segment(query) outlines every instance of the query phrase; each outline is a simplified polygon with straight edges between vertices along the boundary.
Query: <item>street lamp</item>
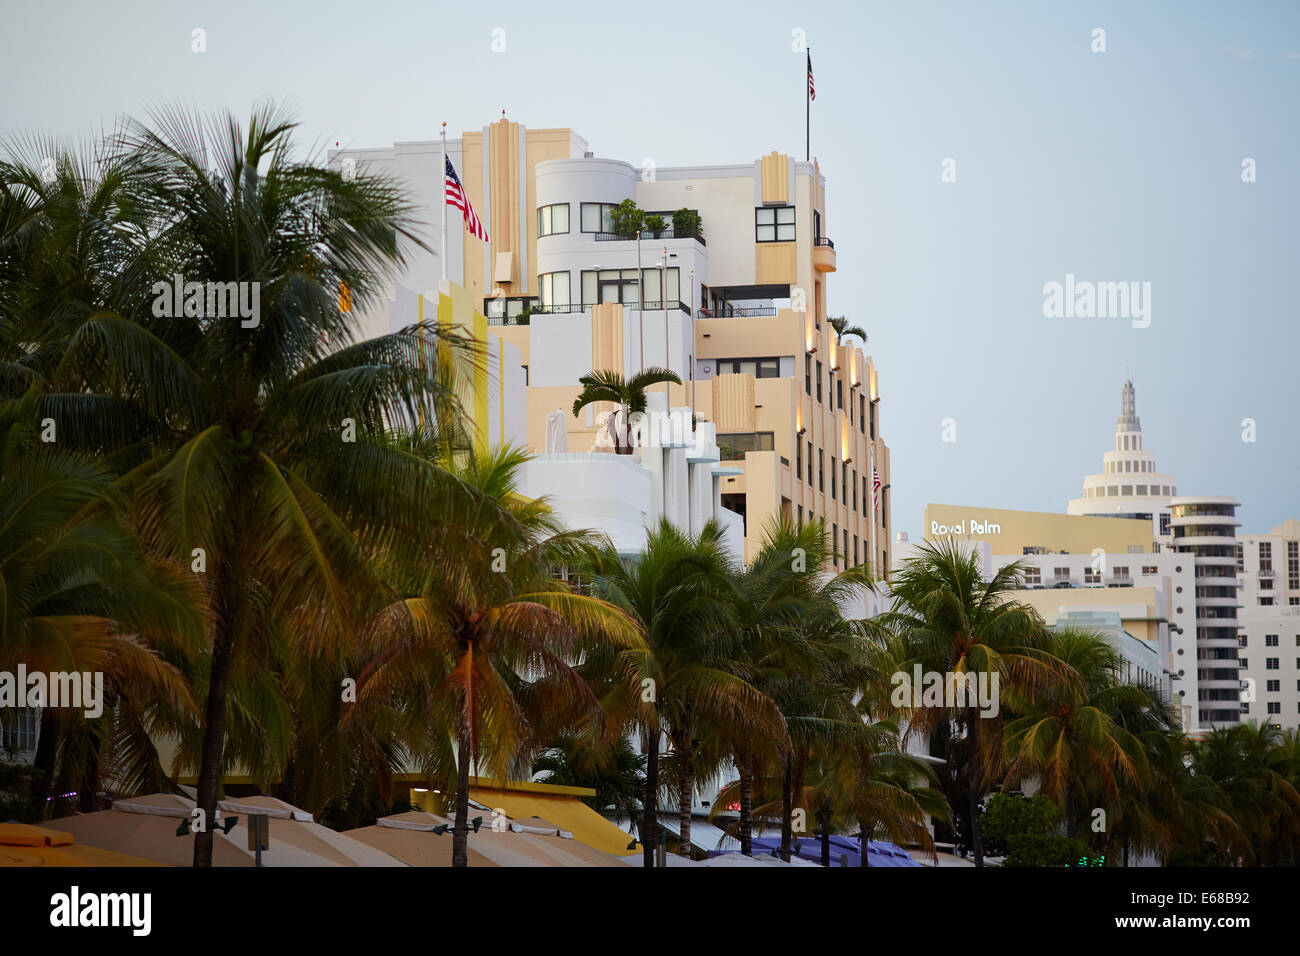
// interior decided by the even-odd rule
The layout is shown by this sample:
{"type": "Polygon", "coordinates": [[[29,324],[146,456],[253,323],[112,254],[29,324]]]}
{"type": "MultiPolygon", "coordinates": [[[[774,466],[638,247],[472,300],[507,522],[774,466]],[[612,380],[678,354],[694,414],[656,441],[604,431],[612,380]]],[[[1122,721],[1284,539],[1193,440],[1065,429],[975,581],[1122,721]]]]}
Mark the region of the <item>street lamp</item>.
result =
{"type": "MultiPolygon", "coordinates": [[[[657,264],[661,272],[660,281],[661,304],[663,309],[665,332],[665,368],[670,369],[668,315],[668,301],[666,297],[667,274],[668,262],[669,258],[677,258],[676,253],[669,253],[666,246],[663,250],[663,259],[657,264]]],[[[669,405],[671,405],[670,393],[671,383],[665,380],[664,384],[666,397],[669,396],[669,405]]]]}

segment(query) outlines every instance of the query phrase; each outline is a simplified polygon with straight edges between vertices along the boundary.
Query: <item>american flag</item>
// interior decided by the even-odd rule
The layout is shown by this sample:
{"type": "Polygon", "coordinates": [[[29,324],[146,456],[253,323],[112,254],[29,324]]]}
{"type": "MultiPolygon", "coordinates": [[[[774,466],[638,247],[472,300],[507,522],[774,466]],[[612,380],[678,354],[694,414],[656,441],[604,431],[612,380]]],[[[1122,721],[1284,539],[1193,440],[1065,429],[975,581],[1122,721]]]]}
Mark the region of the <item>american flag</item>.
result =
{"type": "Polygon", "coordinates": [[[878,510],[879,506],[879,492],[881,485],[880,479],[876,468],[873,463],[872,470],[872,490],[873,510],[878,510]]]}
{"type": "Polygon", "coordinates": [[[446,159],[445,180],[445,189],[446,202],[462,212],[465,226],[471,234],[485,242],[490,241],[486,228],[477,216],[465,194],[449,157],[446,159]]]}
{"type": "Polygon", "coordinates": [[[807,54],[808,80],[808,92],[810,100],[815,100],[815,91],[813,71],[811,65],[810,50],[807,54]]]}

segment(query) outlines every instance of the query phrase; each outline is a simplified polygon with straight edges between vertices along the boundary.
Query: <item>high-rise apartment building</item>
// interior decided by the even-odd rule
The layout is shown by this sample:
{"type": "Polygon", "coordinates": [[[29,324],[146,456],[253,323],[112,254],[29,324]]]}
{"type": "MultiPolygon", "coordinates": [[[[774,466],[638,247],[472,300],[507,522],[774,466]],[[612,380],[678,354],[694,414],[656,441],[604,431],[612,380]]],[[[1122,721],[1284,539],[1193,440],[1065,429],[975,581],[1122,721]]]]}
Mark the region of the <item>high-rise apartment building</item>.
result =
{"type": "MultiPolygon", "coordinates": [[[[571,415],[581,376],[595,369],[630,375],[647,366],[666,366],[681,376],[683,386],[656,386],[669,407],[687,407],[714,426],[721,461],[721,504],[743,518],[745,559],[757,553],[765,525],[779,515],[797,523],[823,517],[833,539],[836,568],[868,562],[883,570],[890,566],[890,453],[881,435],[877,370],[857,336],[840,336],[830,322],[828,284],[838,265],[829,232],[826,187],[818,165],[777,153],[734,165],[658,168],[593,156],[584,139],[568,129],[531,130],[504,118],[445,144],[471,203],[489,231],[490,244],[465,233],[456,210],[450,210],[446,248],[441,248],[442,183],[440,142],[400,143],[389,148],[335,151],[330,161],[394,175],[416,196],[434,254],[415,249],[397,286],[418,291],[438,289],[443,274],[477,298],[496,338],[518,348],[526,377],[526,442],[535,452],[545,451],[554,411],[562,410],[568,450],[595,450],[603,439],[602,406],[571,415]],[[617,229],[615,208],[627,200],[655,218],[634,235],[617,229]]],[[[361,319],[370,335],[410,323],[407,310],[380,310],[361,319]]]]}
{"type": "Polygon", "coordinates": [[[1291,518],[1265,534],[1237,534],[1236,573],[1239,581],[1238,654],[1241,677],[1247,689],[1241,704],[1242,718],[1288,729],[1300,728],[1300,521],[1291,518]]]}

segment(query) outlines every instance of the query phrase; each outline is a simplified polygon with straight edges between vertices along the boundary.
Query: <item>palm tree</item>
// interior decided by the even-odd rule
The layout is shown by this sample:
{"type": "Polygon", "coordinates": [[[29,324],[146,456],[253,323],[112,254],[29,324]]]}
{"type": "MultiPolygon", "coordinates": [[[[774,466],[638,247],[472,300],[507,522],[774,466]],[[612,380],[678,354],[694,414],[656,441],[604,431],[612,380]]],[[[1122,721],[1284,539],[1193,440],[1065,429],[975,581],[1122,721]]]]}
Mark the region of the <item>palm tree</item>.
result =
{"type": "Polygon", "coordinates": [[[1294,762],[1294,744],[1286,745],[1284,732],[1267,724],[1259,727],[1244,725],[1215,729],[1197,744],[1192,753],[1192,773],[1212,780],[1227,806],[1222,804],[1244,835],[1246,845],[1240,848],[1224,847],[1219,849],[1220,865],[1267,865],[1285,861],[1296,853],[1297,817],[1300,813],[1300,795],[1294,762]]]}
{"type": "Polygon", "coordinates": [[[844,316],[827,317],[829,323],[835,331],[838,338],[842,338],[848,335],[858,336],[864,343],[867,341],[867,333],[859,326],[850,324],[848,318],[844,316]]]}
{"type": "Polygon", "coordinates": [[[753,814],[781,820],[782,856],[788,860],[793,848],[793,821],[795,809],[826,811],[826,807],[805,805],[805,774],[826,761],[843,760],[866,771],[871,754],[884,749],[879,731],[864,721],[854,702],[862,686],[870,682],[875,669],[870,648],[858,626],[842,616],[851,603],[874,585],[870,570],[864,565],[831,576],[820,571],[829,558],[824,522],[817,520],[797,529],[789,520],[778,520],[765,529],[764,546],[740,589],[753,603],[756,613],[747,620],[764,634],[755,648],[756,683],[776,702],[784,718],[790,742],[764,775],[766,803],[753,814]]]}
{"type": "Polygon", "coordinates": [[[1003,727],[1007,769],[1004,785],[1015,790],[1025,779],[1037,778],[1041,792],[1064,809],[1067,827],[1074,830],[1080,816],[1093,807],[1113,805],[1124,791],[1142,791],[1150,774],[1142,742],[1111,715],[1122,708],[1131,712],[1160,704],[1145,687],[1119,681],[1123,658],[1103,637],[1088,632],[1065,630],[1046,632],[1043,649],[1073,669],[1076,679],[1047,686],[1031,699],[1019,700],[1008,694],[1008,708],[1022,715],[1011,720],[1003,727]]]}
{"type": "MultiPolygon", "coordinates": [[[[385,429],[415,419],[427,402],[447,395],[419,354],[423,336],[413,329],[357,343],[353,314],[339,312],[337,290],[345,283],[357,308],[365,308],[403,257],[398,242],[416,241],[410,205],[394,183],[367,175],[351,178],[292,156],[293,123],[273,104],[255,110],[245,129],[230,115],[211,120],[169,111],[156,115],[157,130],[133,121],[115,142],[132,185],[132,207],[147,230],[131,233],[133,257],[120,269],[118,308],[96,310],[72,329],[41,402],[41,415],[58,421],[62,442],[112,456],[126,471],[122,486],[132,496],[136,520],[151,549],[194,569],[206,586],[212,617],[197,803],[213,820],[223,764],[229,684],[238,654],[282,621],[322,647],[346,645],[377,591],[356,528],[373,540],[415,532],[406,502],[441,497],[450,483],[439,469],[385,440],[385,429]],[[167,314],[162,289],[176,273],[186,282],[239,283],[257,308],[254,316],[167,314]]],[[[211,831],[195,838],[195,866],[211,865],[211,831]]],[[[440,356],[464,356],[465,345],[442,332],[440,356]]]]}
{"type": "MultiPolygon", "coordinates": [[[[951,540],[922,545],[890,581],[894,607],[880,618],[880,624],[898,637],[897,673],[909,675],[917,664],[925,672],[958,675],[984,675],[992,687],[991,675],[997,675],[1002,689],[1021,700],[1032,699],[1064,680],[1073,680],[1072,669],[1045,650],[1043,624],[1032,607],[1010,599],[1010,593],[1019,587],[1021,571],[1018,561],[1002,567],[984,580],[976,553],[951,540]]],[[[946,705],[904,708],[910,730],[931,735],[955,722],[964,728],[967,745],[959,758],[964,764],[972,842],[976,865],[983,866],[983,848],[979,824],[980,801],[989,786],[1000,777],[1002,757],[1002,714],[984,717],[969,699],[964,707],[946,705]]]]}
{"type": "Polygon", "coordinates": [[[697,776],[713,762],[700,759],[717,751],[701,745],[711,734],[735,738],[744,727],[778,737],[784,734],[781,718],[772,701],[735,671],[737,636],[729,590],[731,562],[723,544],[723,529],[711,520],[696,536],[675,528],[666,519],[650,532],[641,554],[629,560],[609,545],[593,550],[586,565],[598,593],[639,621],[646,636],[646,648],[624,653],[619,661],[608,659],[593,661],[595,667],[610,668],[620,675],[610,709],[620,715],[623,726],[638,725],[644,736],[647,764],[641,833],[646,867],[652,866],[660,785],[660,739],[665,736],[671,746],[679,803],[681,854],[689,854],[693,794],[697,776]],[[621,676],[631,672],[630,686],[621,676]]]}
{"type": "Polygon", "coordinates": [[[652,385],[667,382],[680,385],[681,379],[672,370],[656,367],[644,369],[627,379],[619,372],[607,370],[594,370],[579,378],[579,382],[584,387],[575,400],[571,411],[575,418],[585,406],[602,401],[611,402],[620,405],[623,433],[619,434],[617,426],[610,426],[617,454],[632,454],[633,415],[646,410],[646,390],[652,385]]]}
{"type": "Polygon", "coordinates": [[[36,814],[42,813],[62,749],[63,775],[80,791],[83,809],[92,809],[103,760],[113,759],[117,775],[128,781],[153,769],[158,759],[148,733],[155,719],[175,726],[197,716],[188,681],[170,658],[181,657],[201,641],[204,623],[200,590],[179,571],[150,560],[123,524],[127,504],[103,465],[36,438],[37,394],[34,389],[19,401],[0,402],[0,620],[0,666],[9,671],[20,661],[33,672],[98,673],[104,677],[102,712],[97,718],[53,700],[43,707],[32,797],[36,814]]]}
{"type": "Polygon", "coordinates": [[[467,866],[470,767],[487,765],[498,779],[531,774],[533,754],[558,734],[569,732],[592,738],[604,730],[599,702],[574,665],[603,646],[618,652],[635,652],[645,646],[636,623],[606,601],[574,591],[553,576],[554,568],[573,565],[587,540],[585,533],[560,530],[544,501],[524,499],[516,493],[517,475],[528,455],[508,447],[446,463],[465,486],[453,510],[412,542],[392,544],[389,559],[397,568],[399,598],[374,620],[369,639],[374,654],[357,682],[362,705],[383,705],[396,697],[409,713],[423,715],[426,736],[438,741],[427,753],[417,740],[413,745],[432,773],[446,765],[445,741],[455,740],[456,803],[452,866],[467,866]]]}

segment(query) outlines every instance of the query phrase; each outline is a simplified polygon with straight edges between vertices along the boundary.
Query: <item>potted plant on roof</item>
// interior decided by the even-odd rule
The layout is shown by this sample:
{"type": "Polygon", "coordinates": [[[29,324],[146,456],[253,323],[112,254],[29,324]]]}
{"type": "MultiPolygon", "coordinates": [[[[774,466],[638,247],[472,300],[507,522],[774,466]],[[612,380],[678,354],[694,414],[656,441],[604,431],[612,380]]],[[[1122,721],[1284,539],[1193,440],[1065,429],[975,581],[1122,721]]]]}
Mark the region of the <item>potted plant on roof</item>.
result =
{"type": "Polygon", "coordinates": [[[698,211],[688,208],[681,208],[674,212],[672,217],[674,238],[699,238],[702,230],[702,219],[698,211]]]}
{"type": "Polygon", "coordinates": [[[610,213],[614,233],[621,238],[628,239],[634,239],[638,238],[644,226],[645,214],[636,204],[634,200],[626,199],[613,208],[610,213]]]}
{"type": "Polygon", "coordinates": [[[652,214],[644,217],[644,230],[652,234],[652,238],[658,239],[667,226],[666,220],[661,216],[657,214],[652,214]]]}
{"type": "Polygon", "coordinates": [[[837,337],[841,339],[847,335],[854,335],[860,337],[864,344],[867,340],[867,333],[859,326],[849,324],[849,320],[844,316],[827,317],[829,323],[835,330],[837,337]]]}

